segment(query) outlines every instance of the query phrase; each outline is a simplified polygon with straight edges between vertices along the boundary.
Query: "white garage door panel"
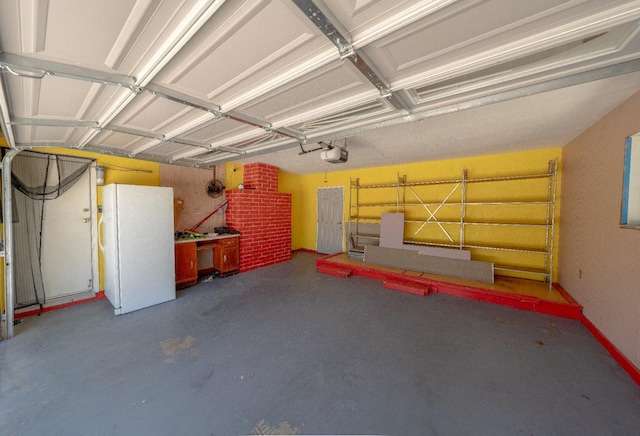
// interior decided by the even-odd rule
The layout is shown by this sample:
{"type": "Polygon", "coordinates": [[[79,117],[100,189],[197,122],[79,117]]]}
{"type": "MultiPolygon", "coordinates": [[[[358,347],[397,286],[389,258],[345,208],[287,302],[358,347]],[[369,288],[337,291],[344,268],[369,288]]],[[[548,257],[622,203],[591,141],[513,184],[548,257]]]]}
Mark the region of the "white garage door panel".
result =
{"type": "Polygon", "coordinates": [[[419,18],[454,3],[459,0],[434,0],[427,2],[420,0],[324,0],[334,14],[352,36],[355,44],[366,35],[374,33],[373,29],[379,31],[383,29],[393,29],[393,23],[403,22],[406,24],[407,17],[419,18]]]}
{"type": "Polygon", "coordinates": [[[198,35],[185,49],[188,56],[181,55],[175,58],[156,79],[165,86],[176,88],[193,95],[202,95],[228,108],[235,107],[235,95],[247,92],[274,77],[299,68],[311,52],[323,52],[333,47],[308,19],[286,0],[267,1],[246,3],[230,12],[232,2],[228,2],[221,10],[222,18],[217,15],[201,29],[198,35]],[[286,25],[274,25],[277,21],[286,25]]]}
{"type": "Polygon", "coordinates": [[[207,150],[203,148],[189,146],[169,141],[160,144],[153,147],[152,150],[155,153],[172,156],[185,155],[184,157],[188,157],[190,156],[207,152],[207,150]]]}
{"type": "Polygon", "coordinates": [[[230,138],[237,137],[249,137],[264,133],[263,129],[259,129],[231,119],[223,118],[209,121],[203,125],[190,130],[183,135],[188,138],[215,144],[227,142],[230,138]]]}
{"type": "Polygon", "coordinates": [[[344,101],[351,101],[355,97],[367,92],[374,98],[379,95],[373,86],[364,79],[362,75],[353,70],[350,63],[345,63],[341,61],[335,61],[313,73],[305,75],[290,83],[266,94],[252,104],[240,106],[239,110],[255,117],[268,120],[274,120],[288,118],[296,113],[305,112],[324,106],[330,106],[334,107],[344,101]],[[291,101],[300,102],[295,105],[291,105],[291,101]]]}
{"type": "MultiPolygon", "coordinates": [[[[555,26],[565,26],[567,18],[590,11],[597,13],[608,4],[616,3],[608,0],[602,2],[582,0],[546,0],[538,2],[515,2],[508,0],[492,0],[488,1],[457,2],[404,27],[400,31],[381,38],[366,47],[365,52],[385,76],[396,86],[405,86],[410,77],[428,77],[450,68],[466,68],[471,70],[484,67],[483,59],[493,64],[499,62],[489,56],[496,56],[502,63],[509,57],[513,58],[542,50],[545,45],[556,44],[581,37],[579,33],[565,31],[573,26],[568,26],[561,32],[555,26]]],[[[586,19],[580,28],[585,38],[590,27],[597,28],[600,19],[586,19]]],[[[596,33],[605,29],[601,27],[596,33]]]]}
{"type": "Polygon", "coordinates": [[[32,30],[46,32],[46,42],[41,53],[55,59],[77,58],[80,64],[103,66],[132,9],[132,2],[128,0],[120,0],[110,1],[108,7],[96,8],[96,1],[54,0],[38,2],[48,8],[47,19],[49,25],[45,28],[37,28],[32,30]],[[69,20],[75,20],[74,26],[69,26],[69,20]]]}
{"type": "Polygon", "coordinates": [[[39,126],[32,129],[31,141],[40,142],[47,144],[58,142],[62,144],[67,140],[69,136],[73,131],[73,129],[66,128],[60,127],[54,127],[46,126],[48,127],[39,126]]]}
{"type": "Polygon", "coordinates": [[[152,130],[169,124],[172,120],[179,119],[184,122],[188,121],[188,113],[193,119],[197,116],[203,116],[202,111],[198,113],[193,109],[167,99],[156,97],[148,93],[143,93],[138,96],[114,119],[113,123],[119,125],[134,126],[138,128],[152,130]]]}
{"type": "MultiPolygon", "coordinates": [[[[96,121],[98,114],[104,111],[107,106],[128,91],[109,86],[93,84],[88,82],[47,76],[42,79],[38,80],[2,74],[9,84],[9,97],[14,113],[14,117],[27,119],[32,118],[64,122],[96,121]]],[[[28,143],[32,142],[49,143],[61,141],[74,144],[88,129],[84,128],[74,133],[72,127],[63,127],[41,126],[37,130],[31,127],[15,128],[16,140],[20,143],[28,143]]]]}
{"type": "Polygon", "coordinates": [[[131,151],[151,141],[147,138],[141,138],[138,136],[124,133],[109,131],[101,133],[99,138],[94,139],[107,146],[124,150],[131,151]]]}
{"type": "MultiPolygon", "coordinates": [[[[462,107],[506,101],[520,93],[553,92],[558,83],[564,86],[640,71],[640,33],[632,29],[640,18],[639,0],[303,0],[116,0],[106,3],[101,0],[0,0],[0,66],[4,82],[0,94],[10,145],[56,144],[119,155],[203,167],[229,161],[259,158],[293,173],[313,171],[306,160],[296,158],[299,145],[354,137],[349,160],[341,169],[372,165],[380,165],[445,157],[439,148],[443,141],[427,129],[418,134],[424,147],[411,149],[410,158],[399,152],[410,142],[361,140],[368,131],[427,118],[462,107]],[[584,42],[585,56],[572,58],[559,67],[544,51],[570,42],[585,41],[628,25],[628,39],[618,38],[616,48],[605,53],[597,45],[584,42]],[[540,70],[512,77],[483,76],[485,69],[534,55],[542,57],[544,64],[540,70]],[[238,148],[237,154],[227,151],[202,153],[188,141],[193,140],[238,148]],[[112,132],[122,126],[139,131],[139,138],[112,132]],[[456,80],[468,74],[475,87],[459,86],[456,80]],[[179,103],[166,100],[161,88],[184,100],[179,103]],[[289,147],[288,154],[262,155],[289,147]],[[234,119],[210,123],[214,115],[234,119]],[[358,147],[368,159],[357,161],[358,147]],[[436,95],[430,86],[448,88],[436,95]],[[100,82],[106,77],[120,85],[100,82]],[[83,77],[69,78],[69,71],[83,77]]],[[[593,115],[576,113],[571,124],[543,119],[545,112],[534,114],[556,144],[598,119],[593,115]]],[[[447,147],[449,153],[472,155],[491,152],[484,144],[499,143],[501,126],[496,124],[492,138],[447,147]]],[[[608,89],[596,92],[580,110],[600,114],[609,111],[608,89]]],[[[532,147],[525,134],[510,137],[513,149],[532,147]]],[[[521,99],[521,119],[531,119],[529,105],[521,99]]],[[[631,95],[621,79],[612,93],[631,95]]],[[[484,128],[475,119],[464,127],[470,131],[484,128]]]]}
{"type": "Polygon", "coordinates": [[[45,117],[56,116],[68,118],[74,118],[78,117],[88,94],[92,84],[87,82],[78,85],[77,80],[55,77],[47,77],[37,82],[40,86],[40,97],[38,100],[37,110],[34,115],[45,117]],[[59,103],[64,102],[64,104],[59,103]]]}

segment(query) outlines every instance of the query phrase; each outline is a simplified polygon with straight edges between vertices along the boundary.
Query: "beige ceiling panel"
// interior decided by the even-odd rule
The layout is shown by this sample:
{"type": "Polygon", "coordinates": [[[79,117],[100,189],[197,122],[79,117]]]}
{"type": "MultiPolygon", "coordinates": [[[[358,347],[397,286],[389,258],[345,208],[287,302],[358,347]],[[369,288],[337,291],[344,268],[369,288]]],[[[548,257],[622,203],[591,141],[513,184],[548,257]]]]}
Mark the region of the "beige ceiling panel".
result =
{"type": "MultiPolygon", "coordinates": [[[[493,118],[452,116],[426,122],[430,117],[486,104],[496,113],[500,103],[549,90],[582,103],[579,93],[561,93],[559,88],[640,70],[640,0],[312,0],[112,0],[0,0],[0,111],[10,145],[58,144],[138,157],[195,165],[241,159],[290,147],[297,160],[298,142],[331,141],[350,135],[350,158],[362,165],[385,163],[407,151],[402,159],[428,159],[441,153],[421,143],[453,144],[433,134],[435,124],[443,132],[454,132],[461,118],[468,133],[487,127],[493,118]],[[394,127],[416,118],[425,122],[394,127]],[[371,154],[364,143],[378,143],[371,154]],[[411,138],[399,133],[412,131],[411,138]]],[[[568,136],[577,136],[583,124],[568,128],[567,118],[595,121],[601,110],[581,115],[583,104],[564,106],[569,113],[562,123],[527,110],[527,105],[503,103],[503,107],[522,111],[522,119],[537,117],[545,122],[538,128],[556,135],[547,144],[559,144],[568,136]]],[[[626,94],[614,91],[622,79],[607,81],[607,88],[579,87],[592,95],[587,102],[603,106],[609,93],[622,99],[626,94]]],[[[513,128],[508,139],[513,145],[528,143],[521,128],[513,128]]],[[[486,144],[503,139],[503,126],[498,121],[490,129],[498,139],[487,137],[486,144]]],[[[478,148],[471,134],[459,148],[470,155],[478,148]]]]}
{"type": "Polygon", "coordinates": [[[561,10],[584,2],[584,0],[543,0],[532,2],[514,2],[510,0],[475,0],[470,2],[459,2],[408,26],[368,46],[365,51],[389,80],[395,82],[409,75],[423,75],[455,61],[460,61],[463,65],[468,57],[478,56],[478,44],[482,42],[482,50],[486,50],[504,45],[506,41],[513,41],[540,30],[545,23],[544,19],[561,10]],[[482,16],[483,20],[478,20],[477,16],[482,16]]]}
{"type": "Polygon", "coordinates": [[[124,152],[131,152],[155,140],[146,138],[126,133],[107,131],[103,131],[92,140],[92,145],[110,148],[114,148],[124,152]]]}
{"type": "Polygon", "coordinates": [[[235,141],[234,138],[238,141],[243,141],[249,138],[264,134],[264,130],[250,125],[226,118],[219,118],[204,123],[180,135],[189,139],[208,143],[216,145],[230,145],[235,141]]]}
{"type": "Polygon", "coordinates": [[[130,94],[130,90],[123,88],[93,84],[88,93],[85,100],[80,108],[78,118],[90,121],[102,121],[109,112],[109,108],[113,106],[114,102],[130,94]]]}
{"type": "Polygon", "coordinates": [[[88,82],[80,82],[76,80],[56,77],[46,77],[38,82],[40,91],[37,95],[38,103],[36,112],[31,115],[38,117],[48,117],[53,116],[74,119],[82,119],[82,109],[90,90],[93,85],[88,82]]]}
{"type": "Polygon", "coordinates": [[[305,62],[310,62],[328,50],[333,52],[331,44],[299,10],[287,0],[229,2],[208,22],[185,48],[156,78],[156,82],[191,95],[205,96],[211,101],[228,109],[237,105],[237,100],[249,99],[280,85],[305,69],[305,62]]]}
{"type": "Polygon", "coordinates": [[[198,16],[207,6],[204,1],[192,0],[113,0],[106,2],[99,0],[42,0],[38,1],[6,2],[0,15],[0,24],[11,31],[3,32],[2,51],[13,53],[32,53],[35,57],[106,71],[115,71],[135,77],[148,72],[150,67],[174,44],[177,33],[193,25],[198,16]]]}
{"type": "Polygon", "coordinates": [[[103,130],[98,132],[94,138],[94,144],[102,144],[107,142],[108,141],[108,137],[109,137],[114,134],[113,133],[112,131],[103,130]]]}
{"type": "MultiPolygon", "coordinates": [[[[96,104],[108,97],[105,87],[83,82],[79,84],[73,80],[47,76],[41,79],[29,79],[6,74],[5,79],[10,86],[8,97],[13,110],[13,116],[19,123],[26,122],[50,124],[95,121],[90,117],[83,117],[83,113],[87,111],[88,103],[96,104]],[[95,87],[99,94],[92,99],[88,98],[93,96],[92,91],[95,87]]],[[[77,145],[77,137],[88,132],[86,128],[73,129],[69,127],[55,126],[31,126],[15,126],[16,142],[23,144],[28,144],[32,142],[43,143],[58,143],[71,146],[77,145]]]]}
{"type": "Polygon", "coordinates": [[[187,153],[205,153],[208,151],[206,149],[177,143],[171,141],[167,141],[156,146],[147,151],[146,153],[161,156],[169,156],[167,157],[178,156],[187,153]]]}
{"type": "MultiPolygon", "coordinates": [[[[155,82],[167,85],[176,84],[195,66],[213,52],[230,37],[247,21],[255,17],[271,0],[259,0],[251,1],[243,0],[241,1],[233,1],[224,3],[216,13],[202,27],[185,46],[157,76],[155,82]]],[[[220,64],[215,68],[222,68],[220,64]]]]}
{"type": "Polygon", "coordinates": [[[3,12],[0,16],[0,26],[13,31],[2,33],[8,35],[2,39],[2,50],[11,53],[30,53],[42,58],[61,60],[72,59],[77,64],[102,65],[119,33],[119,23],[126,19],[130,9],[130,0],[115,0],[107,7],[99,1],[49,0],[40,1],[11,1],[3,2],[3,12]],[[110,26],[102,26],[106,22],[110,26]]]}
{"type": "Polygon", "coordinates": [[[148,93],[143,93],[137,96],[114,120],[112,124],[129,126],[144,130],[155,131],[159,133],[166,134],[170,133],[179,128],[201,122],[206,119],[213,116],[209,113],[180,104],[170,100],[152,95],[148,93]]]}
{"type": "Polygon", "coordinates": [[[22,78],[7,74],[2,74],[1,78],[4,82],[6,93],[6,97],[11,108],[13,117],[30,117],[36,111],[36,107],[38,102],[37,97],[33,97],[39,92],[40,81],[22,78]]]}
{"type": "Polygon", "coordinates": [[[304,112],[328,106],[335,108],[340,106],[340,102],[349,101],[355,98],[362,98],[362,94],[368,94],[370,99],[374,99],[380,95],[371,84],[347,62],[341,61],[335,61],[329,65],[289,83],[257,99],[249,104],[239,107],[238,110],[254,117],[278,124],[277,120],[290,117],[294,114],[304,112]]]}
{"type": "Polygon", "coordinates": [[[48,118],[62,120],[90,121],[98,121],[101,113],[118,98],[131,92],[126,89],[83,81],[54,76],[46,76],[39,78],[18,77],[10,74],[4,74],[4,78],[8,84],[8,96],[14,117],[27,118],[48,118]]]}
{"type": "Polygon", "coordinates": [[[51,144],[59,143],[63,146],[69,145],[67,140],[73,129],[66,128],[60,127],[42,126],[38,126],[33,128],[33,136],[30,142],[36,143],[51,144]]]}
{"type": "Polygon", "coordinates": [[[33,134],[34,126],[30,126],[15,125],[13,128],[14,135],[16,143],[20,144],[29,143],[32,139],[34,135],[33,134]]]}
{"type": "MultiPolygon", "coordinates": [[[[35,43],[23,43],[27,36],[22,36],[19,29],[24,27],[20,19],[21,15],[20,8],[21,3],[12,1],[2,3],[2,13],[0,13],[0,26],[2,38],[2,45],[0,48],[2,51],[15,53],[22,52],[33,52],[33,49],[29,50],[29,47],[33,47],[35,43]]],[[[27,35],[33,35],[37,32],[33,30],[27,35]]],[[[34,12],[28,15],[33,16],[34,12]]],[[[37,25],[35,27],[41,27],[37,25]]]]}
{"type": "Polygon", "coordinates": [[[414,0],[323,0],[331,12],[345,28],[350,35],[353,44],[358,48],[363,46],[417,20],[459,1],[460,0],[434,0],[430,1],[414,0]]]}
{"type": "MultiPolygon", "coordinates": [[[[43,46],[36,50],[38,54],[43,55],[50,59],[61,60],[72,60],[75,64],[94,67],[106,67],[106,61],[119,36],[123,25],[133,9],[131,0],[110,0],[108,4],[94,0],[85,1],[67,0],[46,0],[35,3],[41,8],[47,8],[47,25],[32,28],[33,31],[45,33],[43,46]]],[[[23,21],[31,21],[26,16],[23,21]]],[[[31,2],[21,2],[25,4],[31,2]]]]}
{"type": "Polygon", "coordinates": [[[388,105],[378,99],[350,107],[346,107],[339,111],[335,111],[328,113],[318,113],[317,115],[309,117],[302,122],[292,125],[293,128],[308,134],[312,133],[317,134],[322,131],[329,132],[335,132],[338,128],[346,126],[355,126],[364,120],[371,120],[375,118],[383,117],[387,114],[394,113],[388,105]]]}
{"type": "Polygon", "coordinates": [[[16,142],[19,144],[30,144],[34,143],[47,145],[58,144],[61,146],[68,146],[67,137],[73,130],[69,128],[44,126],[23,125],[19,126],[15,126],[14,133],[15,131],[16,142]]]}
{"type": "Polygon", "coordinates": [[[217,138],[229,131],[239,131],[244,129],[247,127],[240,123],[226,118],[219,118],[217,119],[210,120],[184,133],[183,136],[187,137],[190,139],[196,140],[204,142],[209,142],[215,138],[217,138]]]}
{"type": "Polygon", "coordinates": [[[573,72],[610,64],[621,58],[638,57],[640,53],[640,38],[634,38],[640,31],[640,24],[636,21],[620,25],[606,32],[600,32],[592,37],[569,42],[544,50],[472,72],[454,76],[446,80],[428,83],[411,91],[412,101],[417,104],[427,103],[444,99],[449,99],[454,96],[464,96],[465,98],[513,88],[525,84],[536,83],[551,78],[565,75],[568,68],[573,72]]]}
{"type": "MultiPolygon", "coordinates": [[[[171,19],[181,14],[175,10],[176,3],[156,0],[112,0],[107,3],[100,0],[42,0],[38,1],[6,2],[0,15],[0,26],[16,29],[6,33],[8,37],[2,39],[2,50],[11,53],[28,53],[40,58],[103,70],[118,69],[118,64],[130,59],[130,63],[139,63],[144,57],[152,55],[147,45],[151,38],[156,39],[168,31],[171,19]],[[133,46],[141,47],[137,50],[132,52],[133,46]]],[[[134,68],[130,64],[127,73],[133,72],[134,68]]]]}
{"type": "MultiPolygon", "coordinates": [[[[170,45],[175,43],[177,34],[193,25],[199,14],[206,10],[207,6],[206,2],[199,0],[139,0],[133,9],[129,6],[131,13],[126,22],[121,26],[122,31],[109,56],[109,63],[114,65],[114,69],[124,74],[138,76],[148,73],[150,65],[159,60],[158,56],[171,50],[170,45]]],[[[212,4],[222,4],[221,0],[208,2],[212,4]]]]}

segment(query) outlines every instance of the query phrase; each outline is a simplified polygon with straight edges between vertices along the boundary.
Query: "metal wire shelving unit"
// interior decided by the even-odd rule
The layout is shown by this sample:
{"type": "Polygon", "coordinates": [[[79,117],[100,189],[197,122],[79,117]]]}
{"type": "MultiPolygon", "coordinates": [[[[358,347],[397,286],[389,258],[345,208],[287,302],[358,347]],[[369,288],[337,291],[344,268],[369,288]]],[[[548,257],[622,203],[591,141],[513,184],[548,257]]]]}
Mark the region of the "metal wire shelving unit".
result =
{"type": "MultiPolygon", "coordinates": [[[[553,277],[556,199],[558,158],[548,162],[547,170],[539,173],[492,177],[470,178],[463,167],[460,178],[454,179],[423,181],[408,181],[406,176],[398,175],[396,183],[373,184],[362,184],[358,178],[350,180],[349,216],[347,242],[350,257],[363,259],[365,245],[379,245],[379,226],[382,213],[405,212],[405,239],[403,243],[472,250],[472,257],[479,260],[492,259],[504,260],[493,263],[497,274],[512,275],[545,280],[551,289],[553,277]],[[508,227],[509,238],[497,241],[477,237],[477,233],[496,234],[508,227]],[[522,209],[515,219],[495,218],[514,208],[522,209]],[[436,237],[417,237],[429,227],[434,227],[436,237]],[[429,187],[437,187],[439,197],[435,200],[433,193],[428,192],[429,187]],[[527,197],[519,198],[519,188],[529,193],[527,197]],[[485,194],[470,192],[481,186],[485,194]],[[408,237],[407,227],[418,228],[408,237]],[[526,257],[527,261],[519,261],[519,255],[526,257]],[[491,192],[491,198],[486,197],[486,192],[491,192]],[[477,216],[490,218],[478,220],[477,216]],[[395,195],[395,202],[389,199],[395,195]]],[[[515,215],[507,212],[506,217],[515,215]]]]}

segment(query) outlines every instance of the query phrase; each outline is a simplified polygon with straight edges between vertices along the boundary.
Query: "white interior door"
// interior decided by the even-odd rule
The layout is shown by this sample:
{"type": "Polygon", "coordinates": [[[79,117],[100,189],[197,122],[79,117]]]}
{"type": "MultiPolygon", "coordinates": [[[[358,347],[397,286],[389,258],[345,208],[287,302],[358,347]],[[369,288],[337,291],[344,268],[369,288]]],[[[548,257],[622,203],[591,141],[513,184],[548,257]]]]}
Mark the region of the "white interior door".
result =
{"type": "Polygon", "coordinates": [[[318,188],[317,193],[317,246],[316,250],[320,253],[331,254],[344,251],[343,244],[344,239],[343,222],[343,187],[334,187],[332,188],[318,188]]]}
{"type": "Polygon", "coordinates": [[[95,214],[95,198],[92,194],[95,190],[94,168],[92,166],[71,189],[55,200],[45,201],[42,229],[42,270],[44,287],[48,301],[52,299],[88,292],[95,292],[96,282],[94,268],[96,254],[93,241],[95,214]]]}

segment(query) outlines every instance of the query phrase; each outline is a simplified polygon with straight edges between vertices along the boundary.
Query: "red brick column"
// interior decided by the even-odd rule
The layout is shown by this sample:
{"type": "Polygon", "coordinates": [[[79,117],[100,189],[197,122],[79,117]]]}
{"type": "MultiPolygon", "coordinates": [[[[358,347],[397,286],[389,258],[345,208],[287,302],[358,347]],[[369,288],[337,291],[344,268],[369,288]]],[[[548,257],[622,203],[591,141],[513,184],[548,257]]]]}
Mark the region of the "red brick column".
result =
{"type": "Polygon", "coordinates": [[[226,213],[226,224],[229,228],[240,232],[240,271],[242,272],[270,265],[291,259],[291,194],[278,193],[278,167],[261,163],[245,164],[243,182],[245,189],[230,190],[226,191],[226,198],[228,202],[226,213]]]}

